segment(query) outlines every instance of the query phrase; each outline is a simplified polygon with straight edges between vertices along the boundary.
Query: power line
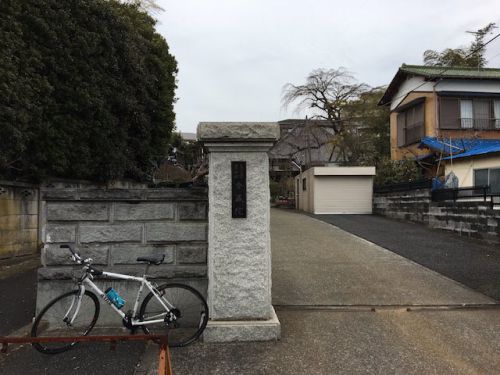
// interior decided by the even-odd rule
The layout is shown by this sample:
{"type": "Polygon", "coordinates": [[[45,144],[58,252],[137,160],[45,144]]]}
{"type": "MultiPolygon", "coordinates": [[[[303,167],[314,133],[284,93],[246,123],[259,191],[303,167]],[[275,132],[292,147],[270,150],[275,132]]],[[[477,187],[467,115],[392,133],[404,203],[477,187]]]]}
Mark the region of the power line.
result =
{"type": "MultiPolygon", "coordinates": [[[[473,50],[468,54],[464,56],[464,60],[468,58],[479,51],[487,45],[499,37],[500,37],[500,33],[499,33],[489,40],[473,50]]],[[[407,93],[398,96],[392,99],[391,101],[393,101],[406,96],[409,92],[414,91],[421,87],[427,83],[427,81],[425,81],[412,89],[407,91],[407,93]]],[[[456,67],[446,67],[441,71],[437,73],[436,78],[444,78],[442,74],[451,69],[456,67]]]]}

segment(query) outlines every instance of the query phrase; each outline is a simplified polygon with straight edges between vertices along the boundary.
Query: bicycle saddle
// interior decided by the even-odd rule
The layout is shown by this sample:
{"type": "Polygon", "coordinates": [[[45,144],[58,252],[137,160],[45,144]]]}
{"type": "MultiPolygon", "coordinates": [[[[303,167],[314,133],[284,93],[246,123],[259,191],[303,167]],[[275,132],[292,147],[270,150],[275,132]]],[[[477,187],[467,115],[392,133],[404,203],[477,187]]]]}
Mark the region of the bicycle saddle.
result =
{"type": "Polygon", "coordinates": [[[159,265],[164,261],[165,255],[166,254],[162,254],[160,255],[146,256],[142,257],[138,257],[137,260],[139,262],[147,262],[151,265],[159,265]]]}

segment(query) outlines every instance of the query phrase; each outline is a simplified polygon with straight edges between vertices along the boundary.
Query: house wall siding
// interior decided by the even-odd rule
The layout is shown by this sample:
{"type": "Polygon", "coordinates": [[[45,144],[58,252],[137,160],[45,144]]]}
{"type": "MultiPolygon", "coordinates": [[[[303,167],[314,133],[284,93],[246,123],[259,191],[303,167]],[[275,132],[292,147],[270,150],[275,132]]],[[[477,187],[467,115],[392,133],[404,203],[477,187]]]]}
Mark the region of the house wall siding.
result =
{"type": "Polygon", "coordinates": [[[374,213],[392,218],[406,220],[427,225],[432,228],[446,230],[470,237],[480,238],[496,244],[500,244],[500,210],[494,210],[488,203],[476,202],[432,202],[430,189],[420,189],[406,192],[380,193],[374,193],[374,213]]]}
{"type": "Polygon", "coordinates": [[[416,97],[421,96],[420,94],[424,92],[432,92],[434,86],[433,82],[425,82],[423,77],[410,77],[403,82],[394,96],[390,106],[391,111],[395,110],[399,106],[405,104],[407,101],[407,95],[417,94],[416,97]]]}
{"type": "Polygon", "coordinates": [[[476,80],[444,80],[436,83],[432,82],[424,82],[422,77],[413,77],[402,83],[398,91],[394,96],[395,100],[391,103],[390,128],[391,156],[392,160],[399,160],[427,154],[429,151],[419,149],[417,144],[410,145],[398,148],[397,137],[397,108],[415,99],[422,97],[426,97],[425,106],[425,135],[430,137],[471,138],[496,139],[500,138],[500,131],[496,130],[486,130],[462,129],[452,130],[439,128],[439,102],[438,98],[439,92],[445,91],[450,92],[456,91],[457,93],[468,92],[493,93],[500,93],[500,82],[496,81],[476,80]],[[422,84],[424,84],[413,92],[412,89],[422,84]]]}
{"type": "MultiPolygon", "coordinates": [[[[403,105],[419,98],[425,97],[424,110],[425,132],[425,136],[436,136],[436,95],[431,92],[411,92],[399,105],[403,105]]],[[[401,160],[405,158],[412,158],[416,155],[423,155],[428,152],[418,148],[418,143],[402,147],[398,147],[397,138],[397,112],[391,112],[390,117],[390,131],[391,153],[391,158],[394,160],[401,160]]]]}
{"type": "Polygon", "coordinates": [[[297,176],[295,179],[299,181],[299,209],[308,212],[313,212],[314,208],[314,177],[313,168],[310,168],[297,176]],[[306,180],[306,191],[303,190],[303,181],[304,177],[306,180]]]}
{"type": "Polygon", "coordinates": [[[465,80],[455,79],[447,79],[438,82],[435,86],[435,89],[437,92],[442,91],[470,92],[493,93],[500,93],[500,81],[475,80],[469,79],[465,80]]]}
{"type": "Polygon", "coordinates": [[[497,155],[479,157],[467,158],[462,158],[456,159],[452,162],[448,160],[445,165],[445,174],[449,174],[452,170],[458,178],[459,182],[459,187],[467,187],[474,186],[474,169],[493,168],[500,168],[500,154],[495,154],[497,155]]]}

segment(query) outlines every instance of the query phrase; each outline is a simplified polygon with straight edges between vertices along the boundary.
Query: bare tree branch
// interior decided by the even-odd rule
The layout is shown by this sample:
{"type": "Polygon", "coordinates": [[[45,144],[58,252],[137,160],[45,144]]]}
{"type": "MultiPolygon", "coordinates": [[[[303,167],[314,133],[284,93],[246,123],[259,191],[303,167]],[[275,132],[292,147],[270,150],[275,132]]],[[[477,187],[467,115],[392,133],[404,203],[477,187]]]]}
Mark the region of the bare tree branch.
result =
{"type": "Polygon", "coordinates": [[[283,86],[282,103],[284,108],[294,105],[297,111],[307,109],[312,109],[320,112],[312,116],[329,121],[335,134],[343,133],[343,123],[339,121],[342,119],[343,107],[350,101],[358,99],[361,93],[365,92],[370,88],[366,85],[357,83],[353,76],[344,68],[338,69],[319,69],[312,71],[306,79],[306,83],[302,85],[296,85],[289,83],[283,86]]]}

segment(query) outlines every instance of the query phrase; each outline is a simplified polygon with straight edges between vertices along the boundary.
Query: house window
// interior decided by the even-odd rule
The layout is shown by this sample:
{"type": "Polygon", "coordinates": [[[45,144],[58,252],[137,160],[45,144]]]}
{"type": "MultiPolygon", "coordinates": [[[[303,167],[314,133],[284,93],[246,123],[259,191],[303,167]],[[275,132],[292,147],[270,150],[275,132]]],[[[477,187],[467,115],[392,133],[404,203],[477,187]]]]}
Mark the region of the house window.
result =
{"type": "Polygon", "coordinates": [[[307,190],[307,183],[306,178],[303,178],[302,183],[302,190],[305,191],[307,190]]]}
{"type": "Polygon", "coordinates": [[[493,103],[494,115],[494,120],[495,124],[494,125],[496,129],[500,129],[500,101],[499,99],[495,99],[493,103]]]}
{"type": "Polygon", "coordinates": [[[470,129],[488,129],[490,120],[490,100],[486,99],[466,99],[464,100],[460,100],[460,114],[461,128],[470,129]]]}
{"type": "Polygon", "coordinates": [[[418,142],[425,136],[424,119],[424,103],[420,101],[420,103],[409,107],[398,113],[397,120],[397,131],[398,147],[407,145],[418,142]]]}
{"type": "Polygon", "coordinates": [[[463,129],[486,130],[500,129],[500,99],[484,97],[463,97],[461,98],[444,96],[440,98],[439,111],[440,116],[439,121],[439,125],[441,129],[463,129]]]}
{"type": "Polygon", "coordinates": [[[496,168],[492,169],[474,169],[474,186],[490,186],[491,193],[500,193],[500,168],[496,168]]]}
{"type": "Polygon", "coordinates": [[[492,101],[488,99],[473,99],[473,107],[474,129],[489,129],[492,118],[491,113],[491,105],[492,101]]]}
{"type": "Polygon", "coordinates": [[[474,186],[487,186],[488,184],[488,169],[478,169],[474,170],[474,186]]]}
{"type": "Polygon", "coordinates": [[[472,100],[460,100],[460,114],[461,128],[473,128],[473,104],[472,100]]]}

